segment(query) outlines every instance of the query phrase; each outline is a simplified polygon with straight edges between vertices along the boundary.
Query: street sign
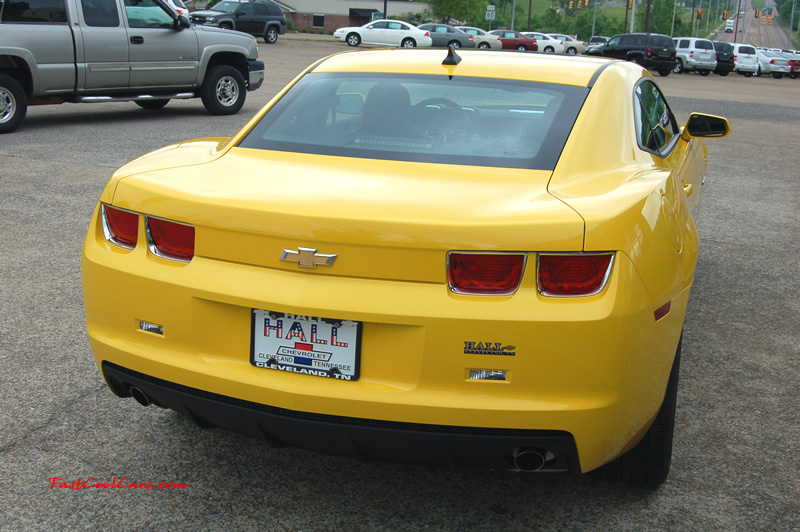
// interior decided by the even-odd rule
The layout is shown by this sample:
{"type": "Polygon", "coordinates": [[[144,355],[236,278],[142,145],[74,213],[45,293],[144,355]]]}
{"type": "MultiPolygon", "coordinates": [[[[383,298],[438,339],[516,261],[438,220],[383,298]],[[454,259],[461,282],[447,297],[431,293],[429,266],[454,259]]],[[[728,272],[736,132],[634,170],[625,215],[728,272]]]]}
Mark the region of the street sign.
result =
{"type": "Polygon", "coordinates": [[[485,16],[485,20],[490,21],[491,21],[495,20],[496,14],[496,12],[494,11],[487,10],[485,16]]]}

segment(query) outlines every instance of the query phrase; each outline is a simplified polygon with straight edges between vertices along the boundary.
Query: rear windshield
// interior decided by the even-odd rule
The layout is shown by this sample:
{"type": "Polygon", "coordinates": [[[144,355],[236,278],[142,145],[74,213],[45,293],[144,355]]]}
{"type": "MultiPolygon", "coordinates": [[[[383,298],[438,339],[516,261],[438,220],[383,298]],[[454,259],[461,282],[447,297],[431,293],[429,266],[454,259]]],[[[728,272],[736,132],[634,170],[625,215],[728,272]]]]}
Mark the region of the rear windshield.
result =
{"type": "Polygon", "coordinates": [[[750,46],[740,46],[738,49],[738,53],[741,54],[751,54],[755,55],[756,52],[754,48],[750,46]]]}
{"type": "Polygon", "coordinates": [[[650,39],[651,46],[667,48],[674,48],[674,43],[671,38],[664,36],[651,36],[650,39]]]}
{"type": "Polygon", "coordinates": [[[697,40],[695,44],[695,47],[699,49],[712,50],[714,49],[713,45],[711,41],[703,40],[697,40]]]}
{"type": "Polygon", "coordinates": [[[715,49],[720,52],[732,52],[733,48],[732,47],[729,43],[721,42],[715,42],[714,45],[715,49]]]}
{"type": "Polygon", "coordinates": [[[375,159],[550,170],[554,168],[588,91],[585,87],[496,79],[445,76],[332,73],[312,73],[301,78],[243,139],[239,146],[247,148],[375,159]]]}

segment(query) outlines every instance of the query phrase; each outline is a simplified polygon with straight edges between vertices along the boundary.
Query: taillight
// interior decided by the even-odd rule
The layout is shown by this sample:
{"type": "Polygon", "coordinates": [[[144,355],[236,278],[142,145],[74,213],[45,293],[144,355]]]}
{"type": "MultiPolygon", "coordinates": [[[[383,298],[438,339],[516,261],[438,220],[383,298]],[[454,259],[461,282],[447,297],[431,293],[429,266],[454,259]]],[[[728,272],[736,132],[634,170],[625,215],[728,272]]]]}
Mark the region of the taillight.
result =
{"type": "Polygon", "coordinates": [[[548,296],[588,296],[601,292],[610,274],[613,254],[538,254],[538,287],[541,294],[548,296]]]}
{"type": "Polygon", "coordinates": [[[428,31],[426,31],[424,36],[426,37],[430,37],[430,32],[428,31]]]}
{"type": "Polygon", "coordinates": [[[139,217],[137,213],[128,211],[102,204],[102,222],[105,238],[109,241],[119,246],[129,249],[135,248],[138,240],[139,217]]]}
{"type": "Polygon", "coordinates": [[[652,49],[650,48],[648,48],[646,53],[648,57],[652,57],[652,49]]]}
{"type": "Polygon", "coordinates": [[[776,63],[774,59],[773,58],[770,62],[770,64],[775,65],[776,63]]]}
{"type": "Polygon", "coordinates": [[[514,293],[520,285],[525,262],[525,254],[517,253],[465,253],[451,252],[448,256],[448,280],[452,291],[461,294],[484,295],[509,295],[514,293]]]}
{"type": "Polygon", "coordinates": [[[158,256],[174,260],[188,262],[193,258],[195,245],[195,228],[190,225],[162,219],[146,216],[146,227],[149,247],[152,253],[158,256]]]}

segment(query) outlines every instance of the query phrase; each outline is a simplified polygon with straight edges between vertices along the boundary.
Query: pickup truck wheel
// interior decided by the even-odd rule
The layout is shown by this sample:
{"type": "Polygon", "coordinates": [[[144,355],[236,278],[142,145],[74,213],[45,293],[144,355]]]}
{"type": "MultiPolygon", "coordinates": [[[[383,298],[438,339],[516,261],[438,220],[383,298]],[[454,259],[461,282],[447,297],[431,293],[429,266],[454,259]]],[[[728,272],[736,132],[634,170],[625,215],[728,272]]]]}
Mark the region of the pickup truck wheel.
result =
{"type": "Polygon", "coordinates": [[[157,110],[162,108],[167,105],[170,99],[161,99],[157,100],[146,100],[134,101],[138,106],[144,109],[151,110],[157,110]]]}
{"type": "Polygon", "coordinates": [[[279,34],[279,32],[277,28],[273,26],[268,27],[264,36],[264,41],[268,44],[273,44],[277,42],[279,34]]]}
{"type": "Polygon", "coordinates": [[[201,88],[201,98],[205,107],[211,114],[220,115],[229,115],[237,113],[245,103],[246,91],[245,82],[241,73],[234,67],[227,65],[217,65],[209,70],[201,88]]]}
{"type": "Polygon", "coordinates": [[[227,30],[232,30],[233,28],[232,24],[228,23],[220,23],[219,28],[227,30]]]}
{"type": "Polygon", "coordinates": [[[9,133],[17,129],[25,117],[27,110],[27,103],[25,94],[19,83],[14,78],[0,73],[0,134],[9,133]]]}

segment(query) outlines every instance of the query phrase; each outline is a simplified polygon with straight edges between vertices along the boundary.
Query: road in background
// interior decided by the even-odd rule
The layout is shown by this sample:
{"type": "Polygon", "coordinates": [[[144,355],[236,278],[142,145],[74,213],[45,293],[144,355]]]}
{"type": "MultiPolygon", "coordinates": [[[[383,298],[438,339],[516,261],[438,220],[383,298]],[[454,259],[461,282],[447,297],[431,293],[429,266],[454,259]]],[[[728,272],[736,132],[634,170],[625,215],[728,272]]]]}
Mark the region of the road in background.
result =
{"type": "MultiPolygon", "coordinates": [[[[800,372],[800,277],[798,273],[800,182],[799,80],[687,74],[658,78],[681,121],[693,110],[728,116],[734,129],[729,138],[709,141],[709,166],[699,226],[701,250],[685,328],[672,472],[667,482],[654,493],[565,473],[540,475],[361,462],[288,448],[270,449],[267,443],[216,430],[201,430],[176,413],[116,398],[106,387],[92,357],[85,332],[80,283],[80,250],[91,214],[109,175],[127,160],[164,145],[189,138],[231,135],[307,64],[326,54],[349,50],[345,45],[282,37],[275,46],[260,45],[268,76],[263,88],[249,95],[243,112],[230,118],[207,115],[199,100],[172,102],[159,112],[147,112],[130,103],[33,107],[21,129],[0,139],[0,381],[0,530],[90,529],[393,530],[675,530],[798,530],[800,484],[800,398],[797,391],[800,372]],[[53,483],[91,479],[90,483],[172,483],[168,489],[52,489],[53,483]]],[[[291,179],[291,175],[273,175],[267,165],[256,170],[267,179],[291,179]]]]}

